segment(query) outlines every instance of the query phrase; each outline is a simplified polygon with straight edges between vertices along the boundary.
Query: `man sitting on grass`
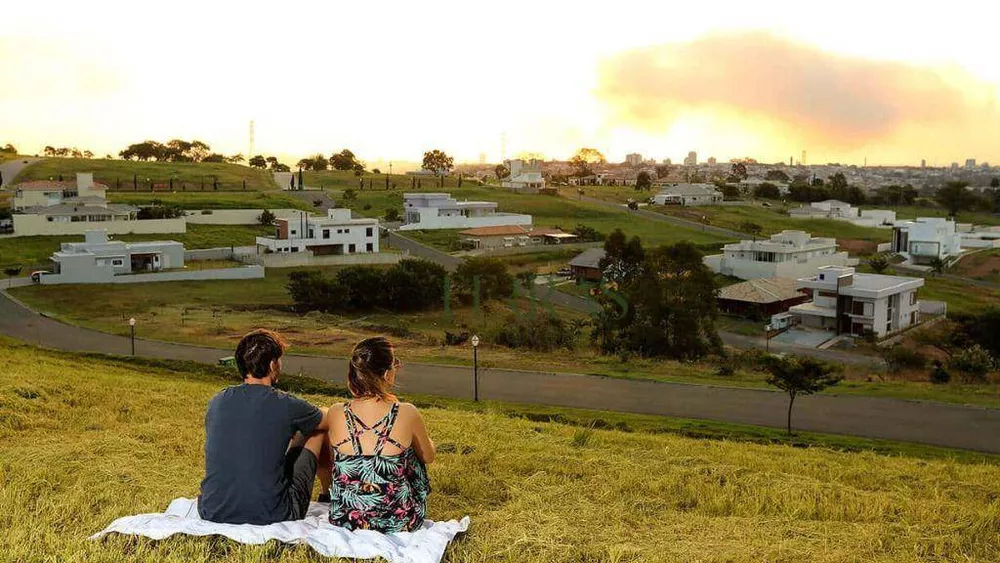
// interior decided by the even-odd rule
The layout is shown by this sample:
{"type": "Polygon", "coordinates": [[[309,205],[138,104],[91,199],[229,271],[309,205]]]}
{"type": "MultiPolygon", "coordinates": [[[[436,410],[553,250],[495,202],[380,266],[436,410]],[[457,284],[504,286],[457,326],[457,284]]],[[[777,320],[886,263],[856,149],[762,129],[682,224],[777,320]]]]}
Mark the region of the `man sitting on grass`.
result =
{"type": "Polygon", "coordinates": [[[327,409],[319,409],[302,400],[273,388],[281,372],[281,359],[287,345],[280,335],[260,328],[244,336],[236,347],[235,360],[244,383],[223,389],[210,400],[205,417],[205,474],[197,507],[202,519],[221,523],[266,525],[277,522],[304,518],[309,504],[318,465],[322,491],[330,490],[332,463],[328,438],[327,409]]]}

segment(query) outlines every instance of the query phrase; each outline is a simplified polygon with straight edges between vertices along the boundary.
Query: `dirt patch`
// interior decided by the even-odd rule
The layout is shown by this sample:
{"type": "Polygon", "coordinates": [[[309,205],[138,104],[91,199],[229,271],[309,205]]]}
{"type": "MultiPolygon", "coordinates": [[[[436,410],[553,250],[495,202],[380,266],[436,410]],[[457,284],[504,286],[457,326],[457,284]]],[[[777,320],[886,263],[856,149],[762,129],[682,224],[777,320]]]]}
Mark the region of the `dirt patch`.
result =
{"type": "Polygon", "coordinates": [[[837,239],[837,242],[841,251],[846,251],[853,255],[869,255],[877,252],[877,243],[870,241],[855,239],[837,239]]]}
{"type": "Polygon", "coordinates": [[[1000,254],[992,252],[979,252],[966,257],[959,261],[955,269],[956,274],[981,279],[1000,275],[1000,254]]]}

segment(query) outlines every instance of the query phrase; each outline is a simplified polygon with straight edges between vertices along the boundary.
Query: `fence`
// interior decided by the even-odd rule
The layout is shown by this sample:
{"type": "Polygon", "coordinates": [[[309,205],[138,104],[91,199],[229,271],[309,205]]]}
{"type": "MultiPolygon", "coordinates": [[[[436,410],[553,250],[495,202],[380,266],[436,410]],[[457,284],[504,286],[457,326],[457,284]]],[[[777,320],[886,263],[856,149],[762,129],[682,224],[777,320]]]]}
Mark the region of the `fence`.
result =
{"type": "MultiPolygon", "coordinates": [[[[194,210],[186,212],[185,219],[189,224],[224,225],[254,225],[259,224],[259,218],[263,210],[259,209],[216,209],[214,210],[194,210]]],[[[297,218],[305,212],[293,209],[272,209],[271,211],[277,219],[286,219],[297,218]]]]}
{"type": "Polygon", "coordinates": [[[264,267],[257,265],[232,268],[193,270],[183,270],[141,274],[99,276],[95,276],[91,279],[82,279],[78,277],[69,277],[57,274],[49,274],[41,276],[41,284],[46,285],[54,285],[66,283],[116,283],[120,284],[181,281],[232,280],[258,279],[264,277],[264,267]]]}
{"type": "Polygon", "coordinates": [[[309,252],[298,252],[300,253],[240,254],[236,258],[242,262],[258,264],[268,268],[281,268],[315,266],[377,265],[394,264],[405,258],[405,254],[395,253],[359,253],[353,254],[316,256],[309,252]]]}
{"type": "Polygon", "coordinates": [[[44,215],[22,214],[17,214],[13,216],[15,236],[83,235],[90,230],[105,230],[110,234],[122,235],[127,234],[145,234],[186,233],[186,222],[183,218],[86,222],[62,222],[48,221],[44,215]]]}

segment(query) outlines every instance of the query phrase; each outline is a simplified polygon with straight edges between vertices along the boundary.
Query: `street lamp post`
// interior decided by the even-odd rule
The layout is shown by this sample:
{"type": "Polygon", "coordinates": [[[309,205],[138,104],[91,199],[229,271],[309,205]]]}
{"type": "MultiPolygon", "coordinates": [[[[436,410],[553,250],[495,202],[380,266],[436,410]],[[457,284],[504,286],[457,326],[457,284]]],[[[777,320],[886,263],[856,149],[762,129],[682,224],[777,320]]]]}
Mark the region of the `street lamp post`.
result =
{"type": "Polygon", "coordinates": [[[131,345],[131,355],[135,357],[135,330],[136,320],[133,316],[128,322],[130,327],[131,345]]]}
{"type": "Polygon", "coordinates": [[[480,341],[478,335],[472,335],[471,342],[473,347],[474,361],[474,401],[478,402],[479,398],[478,393],[478,356],[477,352],[480,341]]]}
{"type": "Polygon", "coordinates": [[[769,344],[771,328],[772,328],[771,324],[767,324],[765,327],[765,349],[768,354],[769,352],[769,344]]]}

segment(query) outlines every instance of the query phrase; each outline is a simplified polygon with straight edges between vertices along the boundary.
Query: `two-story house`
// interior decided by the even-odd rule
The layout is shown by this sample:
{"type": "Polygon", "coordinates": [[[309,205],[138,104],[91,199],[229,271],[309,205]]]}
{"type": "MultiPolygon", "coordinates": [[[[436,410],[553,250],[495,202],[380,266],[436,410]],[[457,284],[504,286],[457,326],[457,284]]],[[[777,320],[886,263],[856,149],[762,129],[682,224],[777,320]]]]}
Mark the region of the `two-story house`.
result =
{"type": "Polygon", "coordinates": [[[922,217],[911,221],[899,221],[894,224],[893,231],[892,249],[911,262],[917,264],[926,264],[937,258],[948,261],[958,256],[961,252],[962,234],[956,231],[956,226],[953,220],[937,217],[922,217]]]}
{"type": "Polygon", "coordinates": [[[532,217],[527,215],[497,212],[497,202],[479,201],[458,201],[446,193],[405,193],[404,198],[404,223],[399,230],[467,229],[479,227],[517,225],[532,225],[532,217]]]}
{"type": "Polygon", "coordinates": [[[851,266],[857,264],[857,260],[849,258],[847,252],[837,251],[837,241],[833,238],[812,237],[809,233],[793,230],[785,230],[780,233],[772,235],[769,239],[755,240],[747,240],[725,245],[722,254],[706,256],[703,260],[705,265],[717,273],[742,279],[779,278],[791,278],[795,279],[806,276],[822,266],[851,266]]]}
{"type": "Polygon", "coordinates": [[[545,180],[541,171],[541,161],[536,159],[532,159],[527,162],[521,159],[515,159],[506,161],[507,166],[509,170],[509,175],[505,178],[501,180],[501,187],[519,193],[536,194],[545,187],[545,180]]]}
{"type": "Polygon", "coordinates": [[[789,313],[799,318],[803,326],[826,329],[836,333],[860,336],[870,331],[880,338],[919,323],[920,309],[917,290],[924,285],[924,279],[920,278],[858,273],[851,267],[827,266],[818,269],[815,275],[798,280],[798,287],[811,294],[813,301],[790,307],[789,313]]]}
{"type": "Polygon", "coordinates": [[[309,252],[316,256],[379,252],[379,227],[378,220],[373,218],[352,218],[351,209],[329,209],[326,217],[312,216],[305,212],[296,217],[275,220],[275,237],[257,237],[256,242],[259,252],[290,253],[309,252]]]}

